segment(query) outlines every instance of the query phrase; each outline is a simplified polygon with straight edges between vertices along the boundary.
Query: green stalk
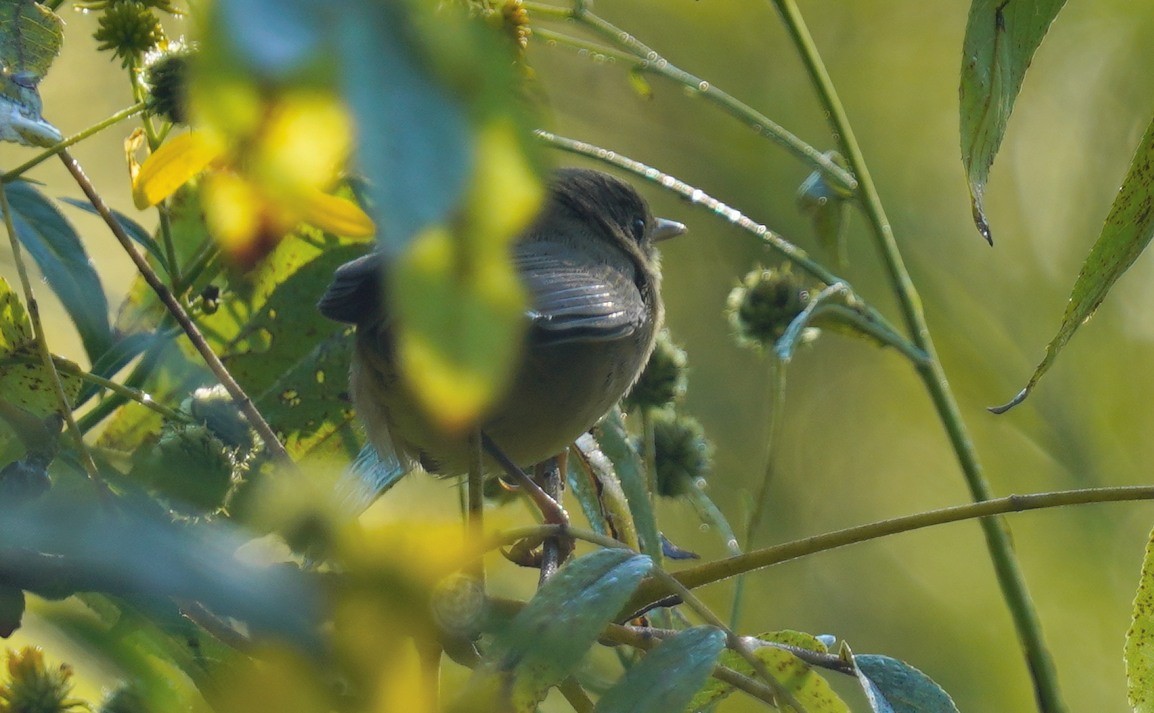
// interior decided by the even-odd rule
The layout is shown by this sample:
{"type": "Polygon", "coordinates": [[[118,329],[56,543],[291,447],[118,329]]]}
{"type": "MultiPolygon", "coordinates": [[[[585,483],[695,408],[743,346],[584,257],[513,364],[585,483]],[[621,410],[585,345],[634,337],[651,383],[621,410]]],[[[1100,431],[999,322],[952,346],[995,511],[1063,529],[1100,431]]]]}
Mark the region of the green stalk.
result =
{"type": "MultiPolygon", "coordinates": [[[[879,197],[843,107],[794,0],[772,0],[810,76],[842,152],[859,183],[857,197],[871,227],[876,245],[898,298],[901,311],[914,343],[928,357],[917,368],[944,425],[973,500],[979,502],[991,500],[992,493],[934,347],[924,316],[919,296],[905,267],[879,197]]],[[[996,574],[1024,651],[1040,712],[1059,713],[1066,710],[1060,696],[1054,663],[1043,638],[1041,624],[1014,552],[1008,526],[1003,518],[985,518],[981,523],[996,574]]]]}
{"type": "Polygon", "coordinates": [[[119,111],[98,123],[78,133],[66,138],[15,168],[0,175],[0,183],[9,183],[20,177],[29,170],[69,147],[114,125],[145,110],[145,102],[139,102],[119,111]]]}
{"type": "MultiPolygon", "coordinates": [[[[773,141],[821,173],[837,186],[852,193],[857,187],[856,180],[852,175],[825,155],[763,114],[707,81],[676,66],[633,35],[590,11],[588,2],[576,2],[571,9],[531,2],[522,3],[532,15],[572,20],[622,48],[629,54],[637,69],[665,77],[709,101],[749,126],[758,134],[773,141]]],[[[547,38],[620,59],[619,54],[555,33],[547,33],[547,38]]]]}

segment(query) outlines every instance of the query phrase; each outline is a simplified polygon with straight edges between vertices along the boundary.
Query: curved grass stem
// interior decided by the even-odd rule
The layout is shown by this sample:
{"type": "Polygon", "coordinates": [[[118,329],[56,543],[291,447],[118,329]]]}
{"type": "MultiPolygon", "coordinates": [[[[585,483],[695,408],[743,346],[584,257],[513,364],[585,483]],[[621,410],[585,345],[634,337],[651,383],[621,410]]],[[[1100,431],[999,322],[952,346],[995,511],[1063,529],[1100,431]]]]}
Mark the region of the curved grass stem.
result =
{"type": "MultiPolygon", "coordinates": [[[[935,349],[923,312],[920,298],[905,267],[879,197],[848,119],[806,25],[794,0],[772,0],[808,73],[849,167],[859,182],[858,202],[869,223],[875,243],[897,298],[912,341],[928,358],[917,368],[945,428],[974,502],[990,501],[992,493],[935,349]]],[[[1001,518],[986,518],[981,524],[997,577],[1026,657],[1039,709],[1045,713],[1058,713],[1067,710],[1061,699],[1052,657],[1044,641],[1040,622],[1013,549],[1008,525],[1001,518]]]]}

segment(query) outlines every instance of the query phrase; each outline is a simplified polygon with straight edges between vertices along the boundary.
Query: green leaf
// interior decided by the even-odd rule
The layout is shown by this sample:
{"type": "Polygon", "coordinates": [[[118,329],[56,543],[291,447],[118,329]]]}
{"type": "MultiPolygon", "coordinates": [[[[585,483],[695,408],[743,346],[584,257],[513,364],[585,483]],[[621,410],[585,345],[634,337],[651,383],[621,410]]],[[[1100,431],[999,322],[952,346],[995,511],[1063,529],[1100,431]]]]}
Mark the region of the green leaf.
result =
{"type": "MultiPolygon", "coordinates": [[[[164,338],[155,332],[142,333],[126,335],[117,340],[91,367],[91,374],[105,378],[110,379],[130,362],[164,338]]],[[[80,406],[98,393],[103,388],[92,382],[85,382],[74,404],[75,409],[80,406]]]]}
{"type": "Polygon", "coordinates": [[[0,0],[0,141],[10,141],[31,146],[50,146],[62,139],[61,133],[41,117],[42,102],[37,89],[39,82],[46,74],[52,62],[59,53],[63,39],[63,22],[53,13],[39,3],[28,0],[0,0]]]}
{"type": "Polygon", "coordinates": [[[35,260],[49,285],[60,299],[79,332],[89,359],[96,362],[109,348],[113,339],[109,323],[107,299],[99,278],[75,230],[55,206],[30,183],[19,181],[6,186],[17,236],[35,260]]]}
{"type": "MultiPolygon", "coordinates": [[[[433,73],[412,41],[418,34],[409,11],[419,11],[413,3],[348,2],[339,16],[334,43],[343,64],[343,90],[358,123],[358,161],[368,180],[370,204],[384,250],[397,255],[409,241],[426,228],[443,221],[462,198],[472,164],[469,126],[463,105],[433,73]]],[[[456,8],[445,8],[440,19],[449,24],[463,21],[455,16],[456,8]]],[[[453,48],[486,65],[464,45],[453,48]]]]}
{"type": "Polygon", "coordinates": [[[1135,713],[1154,713],[1154,532],[1152,532],[1144,554],[1137,591],[1134,599],[1131,624],[1125,639],[1124,656],[1129,704],[1135,713]]]}
{"type": "MultiPolygon", "coordinates": [[[[219,299],[220,307],[214,314],[199,316],[198,323],[212,347],[285,442],[293,457],[334,455],[349,459],[359,451],[363,439],[355,432],[348,394],[348,380],[351,340],[344,326],[325,319],[316,309],[315,301],[324,291],[337,266],[365,252],[365,242],[327,234],[304,225],[280,243],[258,268],[244,275],[230,274],[219,299]]],[[[193,388],[209,383],[199,358],[182,339],[181,352],[171,351],[148,388],[155,398],[179,401],[193,388]]],[[[146,285],[135,285],[117,324],[122,329],[143,329],[157,323],[157,300],[146,285]]],[[[125,409],[109,426],[109,445],[124,447],[140,434],[159,425],[154,417],[137,409],[125,409]]],[[[214,271],[209,270],[192,288],[200,290],[214,271]]],[[[174,225],[185,224],[184,211],[174,225]]],[[[196,205],[181,201],[186,211],[196,205]]]]}
{"type": "Polygon", "coordinates": [[[641,545],[641,551],[659,561],[661,557],[661,544],[648,488],[648,482],[644,466],[639,455],[629,442],[620,411],[614,408],[598,425],[595,430],[596,437],[605,455],[612,461],[629,506],[641,545]]]}
{"type": "MultiPolygon", "coordinates": [[[[787,650],[767,644],[754,649],[754,655],[762,661],[781,687],[788,691],[807,713],[850,713],[850,709],[832,689],[826,680],[813,670],[811,666],[787,650]]],[[[758,635],[757,639],[827,654],[826,646],[810,634],[788,630],[758,635]]],[[[688,710],[697,711],[716,704],[734,691],[733,686],[713,678],[691,701],[688,710]]],[[[720,664],[748,676],[756,676],[752,666],[735,651],[725,651],[721,657],[720,664]]],[[[793,711],[791,707],[784,707],[784,711],[793,711]]]]}
{"type": "MultiPolygon", "coordinates": [[[[167,260],[163,252],[151,233],[138,223],[120,211],[112,210],[112,213],[128,235],[133,241],[145,248],[149,255],[167,272],[168,270],[167,260]]],[[[67,204],[94,215],[99,215],[90,202],[69,197],[63,197],[58,199],[67,204]]]]}
{"type": "Polygon", "coordinates": [[[956,706],[948,694],[924,673],[901,661],[881,655],[854,655],[853,659],[859,681],[875,713],[958,713],[956,706]]]}
{"type": "MultiPolygon", "coordinates": [[[[166,514],[136,507],[122,498],[115,514],[108,514],[97,501],[44,497],[20,509],[0,511],[0,566],[10,584],[52,597],[77,591],[102,592],[135,597],[144,604],[160,596],[200,602],[220,615],[245,621],[256,633],[282,636],[305,647],[320,646],[318,628],[321,600],[314,582],[299,570],[288,566],[247,564],[235,556],[236,550],[251,539],[242,532],[218,523],[174,523],[166,514]]],[[[161,600],[153,606],[167,606],[161,600]]]]}
{"type": "Polygon", "coordinates": [[[981,234],[992,244],[992,234],[983,208],[983,196],[990,169],[998,150],[1026,71],[1036,50],[1042,41],[1052,21],[1065,4],[1065,0],[1039,0],[1016,2],[1005,0],[972,0],[963,47],[960,93],[961,155],[969,183],[974,221],[981,234]]]}
{"type": "Polygon", "coordinates": [[[629,506],[613,463],[601,450],[600,445],[591,432],[579,437],[575,443],[577,451],[569,461],[568,482],[571,491],[577,499],[592,528],[600,534],[614,537],[633,549],[640,549],[637,532],[629,506]]]}
{"type": "Polygon", "coordinates": [[[1002,413],[1024,400],[1051,366],[1058,355],[1080,326],[1092,316],[1116,281],[1125,273],[1154,237],[1154,120],[1146,130],[1131,162],[1129,170],[1115,199],[1099,235],[1084,263],[1074,285],[1059,329],[1046,347],[1045,354],[1024,388],[1007,404],[989,409],[995,413],[1002,413]]]}
{"type": "MultiPolygon", "coordinates": [[[[23,305],[4,279],[0,277],[0,399],[40,419],[60,412],[50,372],[41,362],[35,342],[31,324],[23,305]]],[[[61,370],[80,371],[76,364],[59,357],[54,357],[66,396],[71,402],[79,392],[81,382],[76,376],[61,370]]]]}
{"type": "Polygon", "coordinates": [[[63,21],[50,10],[38,3],[30,0],[0,0],[0,68],[10,75],[25,74],[38,79],[44,77],[53,61],[59,53],[63,40],[63,21]]]}
{"type": "Polygon", "coordinates": [[[475,674],[462,700],[466,700],[472,691],[485,689],[486,679],[512,677],[511,687],[507,688],[512,710],[527,713],[532,712],[548,690],[571,673],[652,566],[652,559],[623,549],[604,549],[570,561],[543,585],[522,611],[517,614],[507,627],[496,633],[490,663],[475,674]]]}
{"type": "Polygon", "coordinates": [[[600,699],[594,713],[671,713],[684,710],[714,668],[718,655],[724,649],[726,634],[715,627],[701,626],[681,631],[652,650],[600,699]]]}
{"type": "Polygon", "coordinates": [[[234,0],[218,5],[219,25],[231,42],[233,51],[254,71],[269,78],[282,80],[290,78],[308,63],[314,60],[321,47],[332,12],[323,5],[307,0],[234,0]]]}

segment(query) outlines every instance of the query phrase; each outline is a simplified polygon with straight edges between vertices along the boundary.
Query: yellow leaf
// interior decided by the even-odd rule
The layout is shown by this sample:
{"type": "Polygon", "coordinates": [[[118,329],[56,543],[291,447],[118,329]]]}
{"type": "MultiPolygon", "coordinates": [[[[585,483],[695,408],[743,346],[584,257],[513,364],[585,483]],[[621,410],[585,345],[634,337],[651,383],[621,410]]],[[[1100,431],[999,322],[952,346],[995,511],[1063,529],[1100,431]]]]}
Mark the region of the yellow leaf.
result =
{"type": "Polygon", "coordinates": [[[439,225],[418,236],[398,264],[396,286],[393,297],[400,313],[398,354],[401,366],[425,412],[448,433],[462,433],[477,423],[484,411],[504,392],[515,368],[525,324],[523,314],[526,297],[504,249],[495,254],[473,255],[473,260],[464,260],[455,235],[439,225]]]}
{"type": "Polygon", "coordinates": [[[503,246],[507,244],[535,217],[544,195],[540,180],[527,161],[515,127],[509,119],[498,119],[481,128],[477,141],[477,168],[470,187],[467,207],[469,224],[482,240],[490,240],[503,246]]]}
{"type": "Polygon", "coordinates": [[[448,434],[462,434],[484,417],[486,409],[504,394],[518,362],[526,320],[524,314],[527,298],[511,262],[509,246],[534,217],[544,194],[512,121],[499,118],[483,126],[477,136],[477,161],[461,214],[452,226],[434,226],[416,237],[398,263],[391,297],[399,314],[398,353],[402,371],[426,414],[448,434]]]}
{"type": "Polygon", "coordinates": [[[133,199],[136,207],[143,210],[162,201],[206,168],[224,152],[224,146],[222,142],[204,132],[189,132],[170,139],[149,156],[140,167],[133,182],[133,199]]]}

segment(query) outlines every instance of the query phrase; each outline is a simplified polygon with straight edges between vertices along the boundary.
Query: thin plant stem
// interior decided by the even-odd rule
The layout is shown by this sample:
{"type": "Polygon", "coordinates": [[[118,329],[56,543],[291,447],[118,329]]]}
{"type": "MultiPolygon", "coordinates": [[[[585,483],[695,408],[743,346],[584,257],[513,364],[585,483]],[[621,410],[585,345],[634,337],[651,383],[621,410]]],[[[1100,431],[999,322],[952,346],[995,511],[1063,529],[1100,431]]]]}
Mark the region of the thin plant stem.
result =
{"type": "MultiPolygon", "coordinates": [[[[1092,503],[1154,500],[1154,486],[1122,486],[1107,488],[1094,488],[1010,496],[948,507],[874,522],[821,534],[751,551],[744,554],[702,564],[679,571],[672,575],[685,586],[692,589],[742,574],[822,552],[883,537],[934,526],[1014,512],[1092,503]]],[[[675,593],[668,587],[655,581],[642,584],[629,606],[636,609],[675,593]]]]}
{"type": "Polygon", "coordinates": [[[727,646],[742,656],[753,669],[774,692],[779,705],[786,704],[799,711],[804,709],[793,696],[769,671],[764,661],[756,656],[752,648],[743,637],[739,636],[708,608],[704,603],[676,578],[656,566],[653,571],[653,581],[659,582],[669,587],[671,593],[680,598],[683,603],[709,624],[725,632],[727,636],[727,646]]]}
{"type": "MultiPolygon", "coordinates": [[[[156,206],[158,217],[158,229],[164,249],[169,274],[174,291],[180,294],[182,285],[181,268],[178,261],[169,218],[167,200],[161,200],[156,206]]],[[[133,57],[129,72],[129,77],[135,98],[140,102],[144,102],[148,94],[143,78],[143,69],[141,65],[142,58],[138,55],[133,57]]],[[[150,152],[155,152],[163,140],[156,130],[151,117],[144,113],[141,122],[147,141],[150,152]]]]}
{"type": "MultiPolygon", "coordinates": [[[[643,628],[619,624],[610,623],[602,635],[602,643],[626,645],[643,650],[649,650],[660,644],[664,639],[677,632],[665,632],[647,627],[643,628]]],[[[777,704],[776,692],[769,686],[725,666],[717,665],[711,675],[715,678],[769,704],[777,704]]]]}
{"type": "Polygon", "coordinates": [[[9,183],[19,178],[29,170],[71,146],[145,110],[145,102],[138,102],[133,105],[119,111],[98,123],[66,138],[15,168],[0,175],[0,182],[9,183]]]}
{"type": "Polygon", "coordinates": [[[928,358],[916,345],[905,339],[887,319],[855,292],[850,284],[810,257],[807,253],[765,226],[754,221],[736,209],[720,201],[701,190],[641,162],[607,149],[538,129],[534,134],[539,140],[558,149],[597,160],[622,169],[655,183],[687,200],[692,204],[703,208],[763,241],[766,245],[827,286],[841,283],[845,287],[846,302],[861,306],[861,324],[871,324],[868,332],[884,343],[896,348],[917,366],[928,358]]]}
{"type": "Polygon", "coordinates": [[[231,375],[207,342],[199,329],[172,293],[140,253],[134,247],[128,235],[88,179],[79,164],[66,150],[59,155],[64,164],[134,263],[140,273],[181,327],[206,364],[234,400],[251,425],[260,436],[273,459],[282,465],[292,467],[293,462],[276,435],[250,398],[231,375]]]}
{"type": "Polygon", "coordinates": [[[681,85],[691,92],[708,100],[747,125],[760,135],[770,139],[825,176],[842,189],[852,192],[857,189],[857,182],[853,175],[839,166],[828,156],[809,145],[765,115],[701,78],[675,66],[653,49],[629,33],[590,11],[588,3],[576,2],[571,9],[531,2],[522,3],[530,13],[574,21],[622,48],[635,58],[637,69],[665,77],[681,85]]]}
{"type": "Polygon", "coordinates": [[[594,704],[576,678],[569,676],[564,679],[558,686],[558,690],[574,710],[574,713],[593,713],[595,708],[594,704]]]}
{"type": "MultiPolygon", "coordinates": [[[[917,369],[943,422],[973,500],[978,502],[990,500],[992,493],[935,349],[923,312],[920,298],[905,266],[875,186],[849,121],[801,14],[793,0],[772,0],[804,64],[844,156],[859,182],[858,201],[870,224],[876,245],[898,300],[901,311],[914,344],[929,357],[917,369]]],[[[1054,662],[1044,640],[1041,624],[1013,549],[1010,532],[1005,520],[989,517],[980,521],[996,574],[1024,651],[1039,709],[1046,713],[1058,713],[1067,710],[1060,695],[1054,662]]]]}
{"type": "MultiPolygon", "coordinates": [[[[78,424],[83,432],[87,432],[96,426],[118,408],[130,399],[118,391],[114,391],[111,395],[103,399],[78,418],[78,424]]],[[[163,344],[158,345],[154,344],[144,352],[143,356],[124,380],[122,386],[135,393],[137,387],[143,384],[155,367],[161,354],[167,345],[163,344]]],[[[172,338],[180,333],[178,327],[172,326],[172,338]]],[[[165,312],[165,320],[171,319],[165,312]]]]}
{"type": "MultiPolygon", "coordinates": [[[[777,446],[780,442],[780,432],[784,412],[787,364],[779,359],[771,349],[767,354],[767,389],[766,400],[769,404],[766,422],[765,452],[763,458],[763,473],[747,524],[744,541],[744,546],[747,551],[755,548],[756,536],[765,515],[769,509],[769,493],[776,469],[776,454],[777,446]]],[[[736,628],[743,604],[745,577],[740,575],[735,583],[731,619],[732,625],[736,628]]]]}
{"type": "Polygon", "coordinates": [[[109,503],[111,494],[103,480],[73,416],[72,406],[62,384],[55,360],[50,350],[40,317],[38,303],[23,258],[23,253],[14,225],[6,188],[0,183],[0,206],[19,278],[23,289],[28,315],[32,325],[34,339],[41,363],[48,373],[57,406],[75,442],[81,461],[88,477],[94,485],[102,502],[109,503]]]}

